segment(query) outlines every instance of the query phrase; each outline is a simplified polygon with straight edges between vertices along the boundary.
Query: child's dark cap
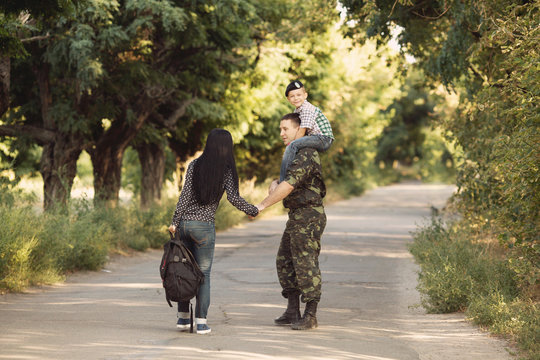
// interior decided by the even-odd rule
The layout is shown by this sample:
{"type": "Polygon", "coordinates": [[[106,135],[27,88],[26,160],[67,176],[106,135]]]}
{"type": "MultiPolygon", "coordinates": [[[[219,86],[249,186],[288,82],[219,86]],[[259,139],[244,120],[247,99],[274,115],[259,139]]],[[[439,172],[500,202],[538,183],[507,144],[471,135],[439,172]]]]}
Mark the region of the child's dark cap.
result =
{"type": "Polygon", "coordinates": [[[302,88],[304,85],[298,80],[297,80],[290,82],[286,89],[285,94],[286,98],[287,97],[289,92],[293,90],[296,90],[302,88]]]}

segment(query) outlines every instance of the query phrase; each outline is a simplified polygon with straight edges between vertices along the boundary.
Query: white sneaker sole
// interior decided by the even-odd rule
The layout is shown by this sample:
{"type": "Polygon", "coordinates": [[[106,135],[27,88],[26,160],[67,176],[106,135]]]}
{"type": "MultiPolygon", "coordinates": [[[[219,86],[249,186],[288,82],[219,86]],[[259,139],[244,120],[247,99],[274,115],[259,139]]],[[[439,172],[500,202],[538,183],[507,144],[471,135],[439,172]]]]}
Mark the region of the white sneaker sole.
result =
{"type": "Polygon", "coordinates": [[[201,334],[202,335],[207,334],[211,332],[211,329],[206,329],[208,330],[197,330],[196,332],[197,334],[201,334]]]}

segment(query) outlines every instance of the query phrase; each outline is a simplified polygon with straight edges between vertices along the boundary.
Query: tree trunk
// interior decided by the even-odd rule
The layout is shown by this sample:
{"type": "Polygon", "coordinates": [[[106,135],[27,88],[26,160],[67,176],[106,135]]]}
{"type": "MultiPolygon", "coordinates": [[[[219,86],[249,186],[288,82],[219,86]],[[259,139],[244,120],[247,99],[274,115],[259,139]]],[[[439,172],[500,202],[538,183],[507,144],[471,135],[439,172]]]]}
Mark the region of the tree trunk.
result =
{"type": "Polygon", "coordinates": [[[165,152],[162,144],[150,144],[144,143],[135,147],[138,153],[141,166],[141,192],[140,205],[142,210],[147,209],[155,202],[160,203],[161,199],[161,191],[165,169],[165,152]]]}
{"type": "Polygon", "coordinates": [[[204,128],[204,124],[200,121],[196,121],[189,133],[189,136],[186,141],[179,141],[175,139],[169,139],[169,148],[174,152],[176,163],[176,173],[178,181],[177,185],[180,192],[181,191],[183,180],[183,175],[185,172],[185,162],[198,151],[202,148],[203,143],[201,138],[204,128]]]}
{"type": "Polygon", "coordinates": [[[10,101],[10,58],[7,56],[0,56],[0,117],[6,112],[9,107],[10,101]]]}
{"type": "Polygon", "coordinates": [[[144,98],[138,101],[137,118],[133,121],[127,121],[127,108],[124,109],[120,118],[113,121],[112,125],[100,138],[91,149],[88,150],[93,165],[94,183],[94,204],[100,206],[105,206],[113,208],[118,205],[119,193],[121,186],[121,175],[123,155],[128,145],[134,138],[145,122],[157,101],[149,98],[144,98]]]}
{"type": "Polygon", "coordinates": [[[90,151],[90,155],[93,167],[94,183],[94,204],[97,206],[105,206],[110,208],[114,208],[118,205],[119,193],[121,186],[121,177],[122,161],[126,146],[116,146],[113,144],[107,144],[101,143],[90,151]]]}
{"type": "Polygon", "coordinates": [[[73,136],[67,136],[63,134],[58,134],[54,142],[48,143],[43,146],[40,169],[44,184],[44,209],[48,211],[61,207],[66,207],[69,200],[74,179],[77,173],[77,161],[82,151],[82,139],[73,136]]]}
{"type": "MultiPolygon", "coordinates": [[[[49,140],[42,143],[43,147],[40,166],[40,170],[44,184],[44,208],[46,211],[61,207],[65,207],[69,200],[74,178],[77,172],[77,161],[82,151],[84,143],[83,139],[78,135],[61,133],[54,122],[49,115],[49,110],[52,99],[49,87],[49,67],[45,64],[41,64],[36,70],[38,84],[40,93],[40,97],[42,121],[44,126],[43,134],[48,133],[54,134],[49,140]]],[[[44,135],[40,135],[35,137],[38,139],[44,135]]]]}

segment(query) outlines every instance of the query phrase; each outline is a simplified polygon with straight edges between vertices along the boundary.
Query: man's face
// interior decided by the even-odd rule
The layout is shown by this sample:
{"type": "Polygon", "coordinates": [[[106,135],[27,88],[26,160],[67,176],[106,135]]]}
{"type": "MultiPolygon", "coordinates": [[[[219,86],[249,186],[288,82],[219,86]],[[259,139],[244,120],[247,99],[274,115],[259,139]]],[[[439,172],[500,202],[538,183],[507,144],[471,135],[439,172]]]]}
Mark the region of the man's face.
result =
{"type": "Polygon", "coordinates": [[[299,129],[299,125],[297,125],[294,121],[286,119],[288,120],[282,120],[280,123],[280,135],[285,145],[287,145],[294,140],[299,129]]]}
{"type": "Polygon", "coordinates": [[[289,91],[287,98],[290,103],[297,108],[301,106],[303,102],[307,99],[308,95],[308,93],[304,90],[306,89],[302,87],[302,88],[289,91]]]}

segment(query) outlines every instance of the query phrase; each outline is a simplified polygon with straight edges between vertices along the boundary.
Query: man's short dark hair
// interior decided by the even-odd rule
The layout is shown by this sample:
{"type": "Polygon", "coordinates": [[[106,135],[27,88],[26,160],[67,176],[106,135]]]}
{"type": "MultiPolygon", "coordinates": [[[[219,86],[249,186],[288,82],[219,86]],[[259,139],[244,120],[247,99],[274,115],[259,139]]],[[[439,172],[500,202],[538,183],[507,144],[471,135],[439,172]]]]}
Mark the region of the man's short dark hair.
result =
{"type": "Polygon", "coordinates": [[[301,122],[300,115],[297,113],[288,113],[281,118],[281,120],[290,120],[298,126],[300,126],[301,122]]]}

